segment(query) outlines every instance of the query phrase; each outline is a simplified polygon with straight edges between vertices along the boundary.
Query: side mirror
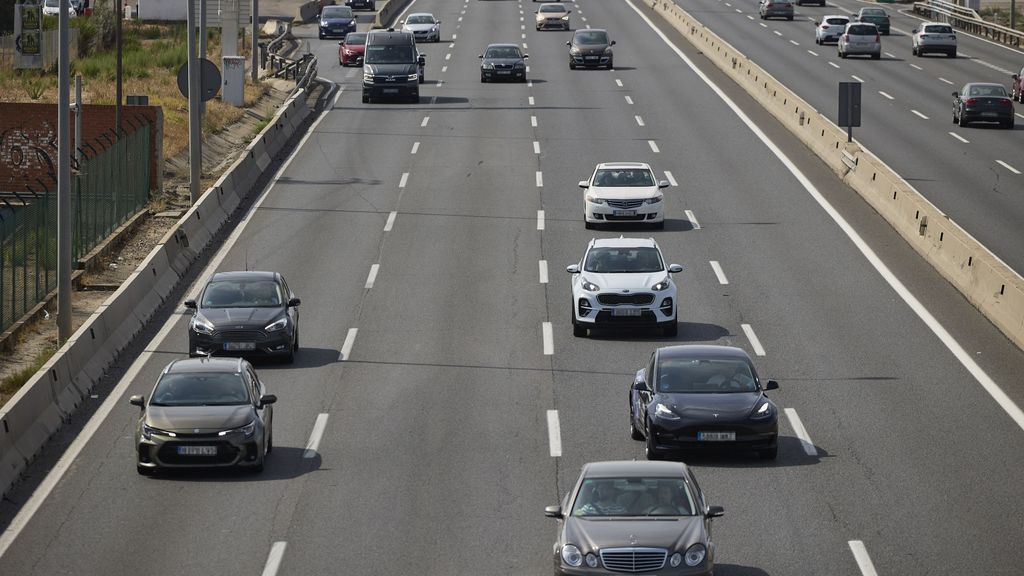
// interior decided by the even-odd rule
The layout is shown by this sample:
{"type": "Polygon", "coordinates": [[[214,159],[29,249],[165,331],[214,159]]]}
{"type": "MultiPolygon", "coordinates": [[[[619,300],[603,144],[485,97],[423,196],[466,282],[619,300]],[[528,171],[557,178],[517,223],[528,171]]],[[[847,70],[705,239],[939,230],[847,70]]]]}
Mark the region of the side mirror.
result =
{"type": "Polygon", "coordinates": [[[710,506],[705,514],[706,518],[715,518],[720,517],[724,515],[724,508],[720,506],[710,506]]]}
{"type": "Polygon", "coordinates": [[[567,41],[566,44],[566,46],[571,46],[571,41],[567,41]]]}
{"type": "Polygon", "coordinates": [[[638,380],[633,383],[631,389],[638,391],[649,391],[649,388],[644,380],[638,380]]]}
{"type": "Polygon", "coordinates": [[[648,391],[649,389],[646,379],[646,367],[638,370],[635,374],[634,381],[631,387],[633,390],[640,391],[648,391]]]}
{"type": "Polygon", "coordinates": [[[265,394],[260,397],[259,402],[260,407],[276,403],[277,399],[276,395],[270,394],[265,394]]]}
{"type": "Polygon", "coordinates": [[[671,264],[668,268],[668,272],[671,274],[682,272],[683,268],[681,265],[677,264],[671,264]]]}
{"type": "Polygon", "coordinates": [[[662,180],[658,182],[658,187],[661,188],[666,188],[670,186],[670,183],[666,180],[662,180]]]}
{"type": "Polygon", "coordinates": [[[577,185],[581,188],[586,189],[590,187],[589,181],[583,180],[585,181],[579,181],[577,185]]]}
{"type": "Polygon", "coordinates": [[[959,96],[959,94],[958,92],[954,92],[953,91],[952,96],[955,98],[959,96]]]}
{"type": "Polygon", "coordinates": [[[339,46],[344,46],[345,44],[344,40],[340,41],[338,43],[339,46]]]}
{"type": "Polygon", "coordinates": [[[184,304],[185,308],[190,309],[195,309],[197,308],[197,304],[195,300],[191,299],[184,301],[184,304]]]}
{"type": "Polygon", "coordinates": [[[549,506],[545,507],[544,513],[546,517],[562,519],[564,516],[562,512],[561,506],[556,505],[554,506],[549,506]]]}
{"type": "Polygon", "coordinates": [[[775,390],[779,389],[779,385],[777,381],[773,380],[769,380],[766,382],[765,389],[766,391],[771,390],[775,390]]]}
{"type": "Polygon", "coordinates": [[[301,299],[299,298],[290,298],[287,303],[288,307],[296,307],[300,305],[301,303],[301,299]]]}
{"type": "Polygon", "coordinates": [[[426,57],[425,55],[421,55],[418,57],[418,61],[417,61],[419,65],[425,65],[426,57]]]}
{"type": "Polygon", "coordinates": [[[571,274],[576,274],[580,272],[580,268],[578,264],[573,264],[566,267],[566,271],[571,274]]]}
{"type": "Polygon", "coordinates": [[[616,41],[612,40],[610,43],[610,46],[612,46],[616,45],[616,41]]]}
{"type": "Polygon", "coordinates": [[[363,64],[363,56],[357,56],[356,61],[356,62],[358,66],[362,66],[363,64]]]}
{"type": "Polygon", "coordinates": [[[435,23],[438,24],[442,23],[442,21],[440,20],[436,20],[435,23]]]}
{"type": "Polygon", "coordinates": [[[483,58],[483,54],[479,54],[478,57],[478,58],[482,59],[483,58]]]}
{"type": "Polygon", "coordinates": [[[129,401],[130,404],[142,408],[145,406],[144,399],[143,395],[131,395],[129,401]]]}
{"type": "Polygon", "coordinates": [[[524,61],[526,59],[529,59],[529,55],[528,54],[524,54],[523,57],[524,61]]]}

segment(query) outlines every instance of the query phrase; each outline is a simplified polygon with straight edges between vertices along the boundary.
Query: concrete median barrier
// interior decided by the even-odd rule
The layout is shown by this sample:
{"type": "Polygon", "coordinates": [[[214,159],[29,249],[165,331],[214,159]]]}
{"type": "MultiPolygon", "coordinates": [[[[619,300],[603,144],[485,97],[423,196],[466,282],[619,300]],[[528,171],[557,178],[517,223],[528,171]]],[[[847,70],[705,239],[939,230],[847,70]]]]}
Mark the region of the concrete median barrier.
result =
{"type": "Polygon", "coordinates": [[[754,62],[734,48],[677,5],[660,0],[640,0],[647,8],[662,16],[707,58],[742,87],[795,135],[880,214],[906,241],[1010,339],[1020,348],[1024,348],[1024,279],[942,212],[878,157],[855,142],[848,143],[846,132],[791,91],[754,62]]]}

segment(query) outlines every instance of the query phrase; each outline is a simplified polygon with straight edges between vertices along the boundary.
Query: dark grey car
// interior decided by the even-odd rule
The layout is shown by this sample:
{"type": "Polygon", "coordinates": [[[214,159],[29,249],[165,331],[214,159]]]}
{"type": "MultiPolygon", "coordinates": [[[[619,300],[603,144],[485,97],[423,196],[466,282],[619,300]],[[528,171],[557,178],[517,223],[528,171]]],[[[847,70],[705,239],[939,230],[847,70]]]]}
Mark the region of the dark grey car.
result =
{"type": "Polygon", "coordinates": [[[964,128],[973,122],[997,122],[1002,128],[1013,129],[1015,122],[1015,110],[1010,94],[1003,85],[992,83],[968,83],[958,92],[953,92],[953,122],[964,128]]]}
{"type": "Polygon", "coordinates": [[[514,80],[520,82],[526,82],[526,60],[530,56],[522,53],[517,44],[490,44],[480,56],[481,62],[481,82],[504,80],[514,80]]]}
{"type": "Polygon", "coordinates": [[[645,573],[679,576],[710,576],[714,570],[715,546],[711,539],[711,520],[724,514],[722,507],[708,505],[692,471],[682,462],[663,462],[611,461],[585,464],[576,485],[559,506],[545,508],[545,516],[559,519],[560,525],[553,558],[555,575],[603,575],[623,573],[645,573]]]}
{"type": "Polygon", "coordinates": [[[575,32],[571,40],[565,43],[569,48],[569,69],[575,69],[579,67],[604,67],[608,69],[613,69],[613,52],[611,47],[615,45],[615,41],[609,39],[608,31],[601,29],[580,29],[575,32]]]}
{"type": "Polygon", "coordinates": [[[265,458],[273,449],[273,406],[277,397],[267,393],[264,385],[250,364],[242,359],[221,359],[203,358],[175,361],[169,364],[161,374],[147,402],[143,395],[132,395],[130,403],[142,409],[135,431],[134,444],[139,474],[148,475],[162,468],[213,467],[245,467],[257,472],[262,471],[265,458]]]}

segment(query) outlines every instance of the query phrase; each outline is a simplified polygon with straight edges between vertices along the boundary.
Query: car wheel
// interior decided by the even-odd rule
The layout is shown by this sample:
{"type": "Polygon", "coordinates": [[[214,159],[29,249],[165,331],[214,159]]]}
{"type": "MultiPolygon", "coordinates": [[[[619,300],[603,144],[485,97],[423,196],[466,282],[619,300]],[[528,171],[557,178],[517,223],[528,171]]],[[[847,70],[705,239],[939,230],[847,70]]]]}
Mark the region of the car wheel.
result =
{"type": "Polygon", "coordinates": [[[653,223],[652,228],[656,230],[664,230],[665,226],[665,221],[663,220],[654,224],[653,223]]]}
{"type": "Polygon", "coordinates": [[[920,54],[917,47],[912,47],[912,55],[919,58],[920,54]]]}
{"type": "Polygon", "coordinates": [[[777,457],[778,449],[777,444],[767,449],[758,451],[758,457],[763,460],[775,460],[777,457]]]}
{"type": "Polygon", "coordinates": [[[270,454],[273,450],[273,436],[272,429],[271,429],[268,435],[267,445],[265,454],[270,454]]]}
{"type": "Polygon", "coordinates": [[[838,56],[840,59],[844,59],[846,58],[846,54],[844,52],[840,51],[838,52],[838,56]]]}
{"type": "Polygon", "coordinates": [[[952,121],[954,124],[958,124],[958,119],[956,113],[954,112],[952,116],[952,121]]]}
{"type": "Polygon", "coordinates": [[[632,406],[630,409],[630,433],[631,439],[637,441],[644,440],[644,436],[642,432],[636,428],[633,417],[632,406]]]}
{"type": "Polygon", "coordinates": [[[961,127],[967,127],[968,123],[965,117],[961,114],[958,117],[958,125],[961,127]]]}
{"type": "Polygon", "coordinates": [[[1002,126],[1006,129],[1013,130],[1014,128],[1014,121],[1012,118],[1002,126]]]}
{"type": "Polygon", "coordinates": [[[787,19],[787,21],[793,21],[794,17],[792,16],[788,16],[787,19]]]}
{"type": "Polygon", "coordinates": [[[370,98],[368,95],[364,94],[362,96],[362,103],[367,104],[365,103],[370,103],[370,98]]]}
{"type": "Polygon", "coordinates": [[[607,65],[607,69],[610,70],[614,69],[613,68],[613,59],[609,59],[609,61],[607,65]]]}
{"type": "Polygon", "coordinates": [[[572,320],[573,332],[573,336],[582,338],[588,336],[588,329],[584,326],[576,322],[575,318],[573,316],[572,320]]]}
{"type": "Polygon", "coordinates": [[[947,55],[948,58],[955,58],[957,57],[957,53],[956,50],[955,50],[948,52],[947,55]]]}
{"type": "Polygon", "coordinates": [[[570,70],[574,70],[576,69],[576,65],[572,62],[570,62],[569,65],[570,70]]]}
{"type": "Polygon", "coordinates": [[[871,58],[874,60],[879,60],[881,56],[881,54],[879,53],[875,53],[871,55],[871,58]]]}
{"type": "Polygon", "coordinates": [[[144,476],[151,476],[155,473],[155,468],[147,467],[137,464],[137,474],[144,476]]]}
{"type": "Polygon", "coordinates": [[[645,455],[647,459],[653,461],[663,459],[663,454],[655,446],[653,434],[649,427],[646,432],[645,455]]]}
{"type": "Polygon", "coordinates": [[[670,337],[676,337],[678,334],[678,322],[674,320],[671,324],[663,328],[662,331],[663,336],[670,337]]]}
{"type": "Polygon", "coordinates": [[[480,79],[481,83],[486,83],[487,81],[486,77],[483,75],[482,74],[480,79]]]}
{"type": "Polygon", "coordinates": [[[286,355],[282,356],[282,362],[286,364],[293,364],[295,359],[295,355],[294,350],[290,350],[286,355]]]}
{"type": "Polygon", "coordinates": [[[419,95],[418,91],[413,93],[410,97],[410,103],[419,103],[420,98],[419,95]]]}

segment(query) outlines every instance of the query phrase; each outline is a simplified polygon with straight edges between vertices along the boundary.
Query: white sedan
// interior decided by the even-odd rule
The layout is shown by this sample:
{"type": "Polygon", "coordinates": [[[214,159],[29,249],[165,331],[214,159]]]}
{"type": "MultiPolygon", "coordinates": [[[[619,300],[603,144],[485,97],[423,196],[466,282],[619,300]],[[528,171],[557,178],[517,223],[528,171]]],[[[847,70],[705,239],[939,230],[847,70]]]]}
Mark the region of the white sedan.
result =
{"type": "Polygon", "coordinates": [[[657,181],[649,164],[636,162],[599,163],[590,179],[579,182],[579,187],[585,189],[585,226],[589,229],[604,223],[630,222],[650,224],[659,229],[664,228],[664,199],[661,189],[668,187],[669,183],[665,180],[657,181]]]}
{"type": "MultiPolygon", "coordinates": [[[[58,16],[60,13],[60,0],[45,0],[42,11],[44,16],[58,16]]],[[[76,9],[72,2],[69,1],[68,5],[69,9],[68,14],[69,18],[73,18],[77,16],[76,9]]]]}
{"type": "Polygon", "coordinates": [[[406,32],[410,32],[414,35],[416,42],[439,42],[441,33],[440,28],[441,21],[436,19],[431,13],[414,13],[409,15],[403,23],[401,31],[406,32]]]}
{"type": "Polygon", "coordinates": [[[592,239],[581,261],[566,268],[571,277],[573,334],[577,337],[587,336],[588,330],[606,327],[657,327],[666,336],[675,336],[677,332],[677,287],[670,275],[683,271],[679,264],[665,265],[660,248],[653,239],[626,238],[592,239]]]}

